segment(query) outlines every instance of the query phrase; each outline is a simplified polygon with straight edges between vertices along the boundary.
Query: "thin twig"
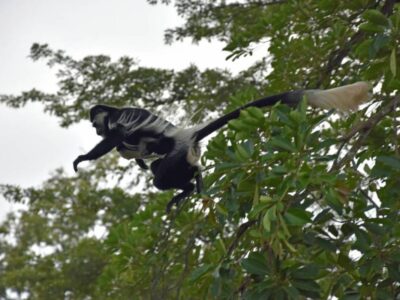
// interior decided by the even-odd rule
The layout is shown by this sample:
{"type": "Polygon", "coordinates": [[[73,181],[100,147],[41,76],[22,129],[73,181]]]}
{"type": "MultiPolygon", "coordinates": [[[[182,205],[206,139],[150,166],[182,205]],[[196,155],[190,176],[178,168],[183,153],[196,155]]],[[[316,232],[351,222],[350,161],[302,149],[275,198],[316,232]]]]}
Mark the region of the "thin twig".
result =
{"type": "Polygon", "coordinates": [[[188,242],[184,253],[184,268],[179,279],[178,280],[175,286],[176,290],[176,299],[180,299],[180,294],[183,283],[189,271],[189,263],[190,253],[193,249],[197,235],[200,233],[201,229],[199,227],[191,237],[188,242]]]}
{"type": "Polygon", "coordinates": [[[252,221],[248,221],[240,225],[236,233],[236,237],[235,238],[230,245],[226,254],[225,257],[230,257],[233,251],[237,246],[240,239],[247,230],[256,223],[256,220],[250,220],[252,221]]]}
{"type": "Polygon", "coordinates": [[[333,165],[330,171],[338,170],[352,159],[358,150],[364,143],[365,140],[374,127],[385,117],[393,111],[397,105],[398,101],[400,101],[400,96],[396,95],[389,103],[384,106],[374,115],[370,117],[368,121],[358,124],[347,134],[341,139],[346,143],[354,136],[358,133],[360,135],[352,147],[347,153],[341,160],[336,160],[333,165]]]}
{"type": "Polygon", "coordinates": [[[371,203],[376,209],[379,209],[380,207],[368,194],[367,192],[360,188],[359,190],[371,203]]]}

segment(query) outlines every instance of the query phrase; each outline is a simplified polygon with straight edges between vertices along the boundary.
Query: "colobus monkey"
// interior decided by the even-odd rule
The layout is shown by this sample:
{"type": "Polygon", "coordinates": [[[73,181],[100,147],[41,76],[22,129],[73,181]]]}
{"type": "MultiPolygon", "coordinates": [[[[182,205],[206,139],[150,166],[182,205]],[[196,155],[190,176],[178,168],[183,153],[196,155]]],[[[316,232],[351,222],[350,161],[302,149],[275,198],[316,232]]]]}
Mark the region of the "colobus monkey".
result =
{"type": "Polygon", "coordinates": [[[200,156],[199,141],[228,123],[232,119],[238,118],[241,110],[251,106],[258,107],[272,106],[279,101],[289,106],[294,107],[305,97],[310,105],[326,109],[337,109],[341,111],[349,111],[357,109],[359,104],[369,99],[369,85],[365,82],[358,82],[353,84],[327,90],[301,90],[288,92],[263,98],[249,103],[215,120],[189,128],[179,128],[141,108],[119,108],[103,105],[96,105],[90,109],[90,120],[96,129],[97,134],[103,137],[102,141],[86,154],[78,156],[73,163],[75,172],[79,163],[88,160],[94,160],[106,154],[114,148],[126,159],[135,159],[141,168],[148,169],[143,159],[155,158],[150,167],[154,177],[153,183],[159,190],[178,189],[183,191],[172,198],[167,207],[167,212],[175,204],[191,194],[196,187],[191,180],[196,179],[197,192],[200,192],[202,183],[198,160],[200,156]]]}

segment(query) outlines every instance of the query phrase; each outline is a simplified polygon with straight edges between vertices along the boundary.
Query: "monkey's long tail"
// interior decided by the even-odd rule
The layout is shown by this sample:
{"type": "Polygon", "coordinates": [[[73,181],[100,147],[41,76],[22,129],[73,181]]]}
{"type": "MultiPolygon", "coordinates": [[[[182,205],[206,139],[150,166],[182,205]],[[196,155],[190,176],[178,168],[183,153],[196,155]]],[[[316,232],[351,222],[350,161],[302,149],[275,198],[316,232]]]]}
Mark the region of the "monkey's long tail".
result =
{"type": "Polygon", "coordinates": [[[199,141],[213,132],[225,125],[231,120],[239,117],[240,111],[248,107],[262,107],[271,106],[280,101],[285,104],[291,106],[296,106],[302,99],[305,95],[309,104],[315,107],[319,107],[325,109],[337,109],[341,111],[349,111],[356,110],[360,104],[370,99],[369,91],[370,87],[368,83],[364,82],[357,82],[352,84],[326,90],[303,90],[287,92],[281,94],[269,96],[249,103],[207,124],[195,133],[195,142],[199,141]]]}

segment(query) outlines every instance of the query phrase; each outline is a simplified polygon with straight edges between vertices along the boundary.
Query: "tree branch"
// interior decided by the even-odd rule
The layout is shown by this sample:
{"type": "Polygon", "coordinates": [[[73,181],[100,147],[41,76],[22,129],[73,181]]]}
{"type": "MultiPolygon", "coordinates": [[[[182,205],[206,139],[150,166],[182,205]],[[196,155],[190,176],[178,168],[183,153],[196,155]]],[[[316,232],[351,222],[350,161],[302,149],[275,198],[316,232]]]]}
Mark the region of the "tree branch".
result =
{"type": "Polygon", "coordinates": [[[351,138],[357,134],[360,134],[359,138],[356,141],[346,155],[340,160],[337,159],[334,163],[330,171],[338,170],[339,169],[346,164],[353,158],[357,151],[363,144],[365,140],[374,127],[386,116],[392,112],[396,108],[398,103],[400,100],[400,95],[397,95],[378,111],[375,115],[371,116],[369,120],[358,124],[350,130],[350,132],[340,139],[343,143],[338,152],[338,156],[344,144],[348,142],[351,138]]]}
{"type": "Polygon", "coordinates": [[[235,238],[230,245],[228,249],[227,253],[225,257],[229,257],[237,246],[240,239],[247,230],[256,223],[256,220],[252,220],[244,223],[240,225],[236,233],[236,237],[235,238]]]}

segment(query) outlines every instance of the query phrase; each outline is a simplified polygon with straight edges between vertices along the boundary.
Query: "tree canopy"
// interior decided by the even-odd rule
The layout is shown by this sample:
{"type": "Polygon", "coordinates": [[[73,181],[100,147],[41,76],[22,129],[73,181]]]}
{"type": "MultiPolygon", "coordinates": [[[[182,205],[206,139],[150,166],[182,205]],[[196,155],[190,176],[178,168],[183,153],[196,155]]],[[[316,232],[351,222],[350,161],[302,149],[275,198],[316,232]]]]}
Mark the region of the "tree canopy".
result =
{"type": "Polygon", "coordinates": [[[0,103],[17,108],[29,102],[41,102],[46,112],[57,116],[64,127],[85,119],[90,106],[100,103],[119,106],[141,106],[157,112],[179,108],[201,120],[216,111],[221,113],[255,98],[293,89],[333,87],[361,80],[368,80],[373,88],[372,100],[359,111],[340,118],[332,111],[307,109],[304,102],[295,110],[279,104],[268,110],[247,109],[209,142],[202,160],[206,173],[204,194],[193,197],[168,216],[164,207],[173,194],[148,188],[137,193],[137,170],[131,165],[122,164],[115,153],[101,159],[86,170],[71,178],[60,169],[38,188],[23,188],[2,184],[0,192],[8,201],[27,204],[28,208],[10,215],[0,227],[0,298],[11,294],[36,299],[330,299],[395,299],[400,296],[400,205],[399,88],[400,3],[394,0],[247,0],[243,1],[165,0],[148,0],[151,5],[173,5],[185,21],[181,27],[166,29],[165,40],[170,43],[189,38],[195,43],[205,39],[223,41],[229,61],[251,54],[255,48],[266,49],[264,58],[239,74],[219,69],[201,70],[194,65],[180,71],[142,67],[128,56],[113,61],[106,55],[90,56],[77,60],[44,44],[33,44],[30,58],[44,61],[58,70],[59,88],[55,95],[34,89],[17,95],[0,95],[0,103]]]}

